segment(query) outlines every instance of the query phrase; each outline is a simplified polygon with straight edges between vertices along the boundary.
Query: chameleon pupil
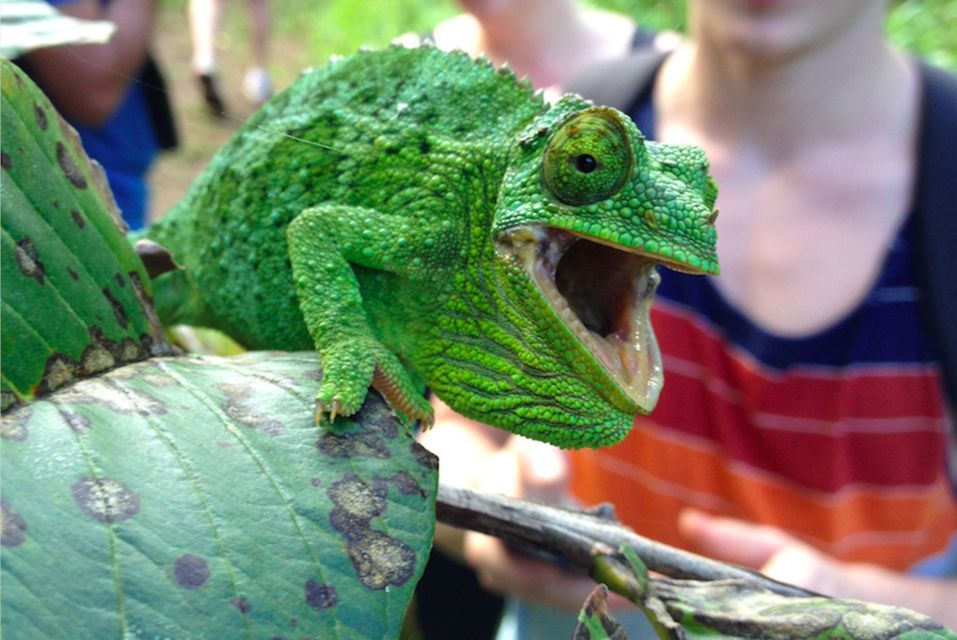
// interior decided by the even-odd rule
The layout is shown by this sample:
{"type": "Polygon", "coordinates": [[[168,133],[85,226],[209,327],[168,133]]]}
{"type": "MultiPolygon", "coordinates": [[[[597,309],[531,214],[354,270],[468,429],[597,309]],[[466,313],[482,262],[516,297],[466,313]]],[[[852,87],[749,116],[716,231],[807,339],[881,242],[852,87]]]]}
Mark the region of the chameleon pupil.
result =
{"type": "Polygon", "coordinates": [[[597,162],[594,157],[589,154],[579,154],[575,160],[576,168],[582,173],[590,173],[597,168],[597,162]]]}

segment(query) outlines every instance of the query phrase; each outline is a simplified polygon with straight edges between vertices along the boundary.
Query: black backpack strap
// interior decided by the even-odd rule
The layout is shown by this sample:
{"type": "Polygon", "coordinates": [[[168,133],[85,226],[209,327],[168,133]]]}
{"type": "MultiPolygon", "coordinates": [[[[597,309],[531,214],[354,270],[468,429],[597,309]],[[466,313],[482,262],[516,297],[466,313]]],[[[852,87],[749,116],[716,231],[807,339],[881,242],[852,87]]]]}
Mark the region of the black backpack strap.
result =
{"type": "Polygon", "coordinates": [[[652,89],[652,80],[668,53],[649,48],[642,48],[625,57],[591,66],[563,86],[564,91],[578,94],[596,104],[608,106],[627,112],[652,89]]]}
{"type": "Polygon", "coordinates": [[[177,148],[179,144],[179,138],[173,110],[170,100],[170,94],[165,79],[152,55],[148,55],[138,78],[142,85],[146,99],[151,124],[156,135],[159,148],[163,150],[171,150],[177,148]]]}
{"type": "Polygon", "coordinates": [[[919,146],[920,153],[915,199],[916,262],[922,287],[921,308],[934,346],[942,364],[945,392],[957,426],[957,179],[953,163],[957,158],[957,76],[926,64],[921,69],[923,81],[919,146]]]}

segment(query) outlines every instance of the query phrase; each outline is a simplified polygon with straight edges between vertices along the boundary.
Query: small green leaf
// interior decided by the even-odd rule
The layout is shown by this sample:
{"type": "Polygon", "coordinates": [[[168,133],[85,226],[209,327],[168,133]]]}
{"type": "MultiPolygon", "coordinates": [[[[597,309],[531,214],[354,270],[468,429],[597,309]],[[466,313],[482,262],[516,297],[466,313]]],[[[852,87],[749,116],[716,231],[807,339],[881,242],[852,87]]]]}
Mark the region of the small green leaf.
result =
{"type": "Polygon", "coordinates": [[[598,584],[589,595],[578,615],[578,623],[573,634],[573,640],[627,640],[627,634],[611,613],[607,604],[608,588],[603,584],[598,584]]]}
{"type": "Polygon", "coordinates": [[[2,477],[2,620],[10,638],[270,638],[275,637],[396,638],[412,593],[427,560],[434,528],[437,459],[419,446],[374,393],[353,420],[338,419],[333,432],[320,432],[312,417],[318,360],[315,354],[250,353],[233,358],[190,357],[154,358],[81,381],[0,417],[2,477]]]}
{"type": "Polygon", "coordinates": [[[663,640],[683,640],[685,636],[680,626],[667,611],[663,602],[656,596],[653,583],[649,576],[647,568],[635,550],[627,545],[620,545],[617,554],[598,554],[594,559],[591,574],[596,581],[607,585],[609,589],[623,596],[638,606],[645,616],[659,638],[663,640]]]}

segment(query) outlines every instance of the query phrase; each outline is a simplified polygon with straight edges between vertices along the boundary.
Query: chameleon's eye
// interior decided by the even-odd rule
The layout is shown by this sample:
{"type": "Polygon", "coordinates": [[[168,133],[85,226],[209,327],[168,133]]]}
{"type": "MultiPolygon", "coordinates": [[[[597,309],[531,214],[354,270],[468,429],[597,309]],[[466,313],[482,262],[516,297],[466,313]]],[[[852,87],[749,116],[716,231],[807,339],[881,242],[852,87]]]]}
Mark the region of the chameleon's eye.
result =
{"type": "Polygon", "coordinates": [[[632,164],[632,155],[629,150],[627,134],[618,120],[611,114],[604,111],[591,110],[573,117],[557,131],[549,142],[544,154],[543,175],[546,186],[556,198],[570,205],[584,205],[604,200],[621,189],[628,177],[632,164]]]}
{"type": "Polygon", "coordinates": [[[589,154],[580,154],[575,160],[576,168],[582,173],[589,173],[593,171],[598,167],[597,162],[594,157],[589,154]]]}

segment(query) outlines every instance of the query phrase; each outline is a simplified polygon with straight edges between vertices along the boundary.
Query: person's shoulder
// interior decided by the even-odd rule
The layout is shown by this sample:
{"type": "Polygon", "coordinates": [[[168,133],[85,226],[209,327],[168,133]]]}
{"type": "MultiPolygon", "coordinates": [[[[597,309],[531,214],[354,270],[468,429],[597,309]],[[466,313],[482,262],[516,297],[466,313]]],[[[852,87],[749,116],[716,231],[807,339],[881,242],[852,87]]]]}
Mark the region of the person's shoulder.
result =
{"type": "Polygon", "coordinates": [[[478,46],[479,40],[480,26],[472,14],[464,13],[439,22],[429,32],[407,32],[393,39],[392,43],[411,48],[427,45],[434,46],[445,51],[462,50],[474,57],[481,53],[478,46]]]}
{"type": "Polygon", "coordinates": [[[479,46],[481,27],[476,18],[467,12],[442,21],[435,26],[432,32],[433,41],[438,48],[448,51],[459,49],[465,51],[474,57],[480,53],[479,46]]]}
{"type": "Polygon", "coordinates": [[[623,110],[639,95],[645,91],[666,57],[668,52],[649,47],[636,50],[627,56],[598,63],[587,68],[581,73],[577,74],[562,87],[564,91],[577,94],[596,103],[614,107],[623,110]]]}
{"type": "Polygon", "coordinates": [[[612,39],[629,42],[637,27],[635,21],[630,17],[624,14],[599,8],[586,8],[581,14],[587,25],[606,34],[612,39]]]}

